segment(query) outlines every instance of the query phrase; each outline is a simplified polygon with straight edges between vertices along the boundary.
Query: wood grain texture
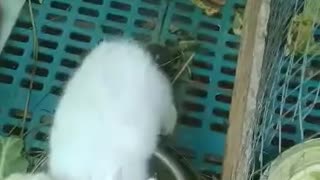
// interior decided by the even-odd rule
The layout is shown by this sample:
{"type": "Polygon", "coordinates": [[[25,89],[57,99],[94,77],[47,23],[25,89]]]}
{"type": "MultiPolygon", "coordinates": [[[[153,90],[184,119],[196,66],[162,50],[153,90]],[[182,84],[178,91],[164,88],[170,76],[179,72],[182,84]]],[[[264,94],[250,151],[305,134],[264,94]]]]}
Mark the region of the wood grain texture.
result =
{"type": "Polygon", "coordinates": [[[247,3],[244,18],[244,28],[243,28],[241,44],[238,60],[238,64],[236,73],[235,86],[233,92],[231,108],[229,119],[229,126],[227,134],[225,156],[223,166],[222,180],[247,180],[248,178],[250,168],[249,163],[251,154],[252,132],[255,121],[255,116],[257,100],[257,96],[259,89],[265,44],[265,41],[267,33],[267,24],[269,16],[270,0],[248,0],[247,3]]]}

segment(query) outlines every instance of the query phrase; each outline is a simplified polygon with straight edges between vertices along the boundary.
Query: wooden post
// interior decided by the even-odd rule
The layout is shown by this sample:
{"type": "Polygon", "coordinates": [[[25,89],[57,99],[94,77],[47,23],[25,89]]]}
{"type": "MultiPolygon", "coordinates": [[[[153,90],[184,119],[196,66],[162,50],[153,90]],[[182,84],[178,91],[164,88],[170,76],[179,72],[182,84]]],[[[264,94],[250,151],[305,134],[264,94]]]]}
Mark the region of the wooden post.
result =
{"type": "Polygon", "coordinates": [[[231,109],[229,119],[229,126],[227,135],[225,156],[223,166],[222,180],[248,180],[250,154],[254,154],[251,151],[252,131],[253,123],[255,123],[255,116],[257,100],[257,96],[261,77],[261,71],[265,46],[265,42],[267,31],[267,24],[269,16],[270,4],[270,0],[248,0],[247,3],[244,16],[244,24],[236,74],[235,87],[233,91],[231,109]]]}

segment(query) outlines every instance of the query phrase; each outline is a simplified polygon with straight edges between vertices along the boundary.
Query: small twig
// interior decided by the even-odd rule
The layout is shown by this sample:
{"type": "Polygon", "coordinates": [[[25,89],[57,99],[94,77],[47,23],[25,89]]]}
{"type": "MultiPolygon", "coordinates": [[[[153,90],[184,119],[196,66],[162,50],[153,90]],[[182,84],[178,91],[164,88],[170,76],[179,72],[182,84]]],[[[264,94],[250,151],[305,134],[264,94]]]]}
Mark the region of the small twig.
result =
{"type": "Polygon", "coordinates": [[[181,56],[180,55],[176,57],[175,58],[164,63],[159,65],[159,67],[162,67],[167,65],[179,59],[181,56]]]}
{"type": "Polygon", "coordinates": [[[24,136],[22,137],[25,137],[29,134],[38,130],[44,127],[49,126],[53,123],[51,122],[47,122],[43,123],[37,126],[30,129],[22,135],[24,136]]]}
{"type": "Polygon", "coordinates": [[[203,174],[199,174],[193,167],[187,158],[182,154],[174,147],[168,144],[167,147],[168,145],[168,149],[169,147],[171,151],[173,151],[177,156],[178,154],[179,159],[180,158],[182,159],[180,160],[191,172],[192,173],[196,176],[198,177],[202,176],[200,177],[213,178],[208,176],[208,175],[203,174]]]}
{"type": "MultiPolygon", "coordinates": [[[[38,42],[36,28],[32,7],[32,3],[31,0],[28,0],[28,6],[31,22],[33,30],[33,54],[34,64],[32,69],[30,83],[28,89],[29,87],[29,90],[26,99],[24,110],[23,117],[21,125],[21,129],[20,136],[23,137],[24,133],[25,125],[28,113],[28,109],[30,101],[30,98],[33,86],[33,79],[35,75],[36,69],[36,64],[38,57],[38,51],[37,53],[38,46],[38,42]]],[[[9,134],[10,136],[13,132],[17,127],[18,126],[14,126],[10,131],[9,134]]]]}
{"type": "Polygon", "coordinates": [[[306,140],[310,140],[315,138],[319,136],[320,134],[320,132],[318,132],[314,134],[307,138],[306,139],[306,140]]]}
{"type": "Polygon", "coordinates": [[[190,67],[188,65],[187,70],[189,77],[191,77],[192,72],[190,67]]]}
{"type": "Polygon", "coordinates": [[[249,179],[251,179],[257,174],[261,172],[263,172],[269,167],[271,167],[271,163],[273,162],[268,162],[268,163],[264,165],[264,166],[259,169],[256,170],[251,173],[249,179]]]}
{"type": "Polygon", "coordinates": [[[32,69],[30,82],[29,86],[29,90],[27,96],[25,104],[24,113],[21,127],[22,129],[20,133],[20,136],[23,137],[24,135],[25,124],[26,122],[28,111],[30,101],[30,97],[32,92],[33,86],[33,81],[36,71],[36,67],[38,56],[38,41],[37,37],[36,26],[33,13],[31,0],[28,0],[28,4],[30,16],[31,21],[33,30],[33,54],[34,64],[32,69]]]}
{"type": "Polygon", "coordinates": [[[185,70],[186,70],[188,66],[193,59],[193,58],[195,55],[195,53],[193,53],[185,63],[182,67],[177,73],[174,77],[171,83],[174,84],[185,70]]]}
{"type": "Polygon", "coordinates": [[[33,156],[35,158],[41,158],[39,157],[43,156],[44,152],[43,150],[35,150],[37,151],[33,151],[26,153],[25,151],[25,154],[29,156],[33,156]],[[30,155],[34,153],[38,154],[34,156],[35,155],[30,155]]]}
{"type": "Polygon", "coordinates": [[[39,161],[39,163],[35,165],[36,166],[32,168],[34,169],[31,170],[31,173],[34,173],[42,166],[47,162],[48,156],[45,154],[43,154],[39,161]]]}

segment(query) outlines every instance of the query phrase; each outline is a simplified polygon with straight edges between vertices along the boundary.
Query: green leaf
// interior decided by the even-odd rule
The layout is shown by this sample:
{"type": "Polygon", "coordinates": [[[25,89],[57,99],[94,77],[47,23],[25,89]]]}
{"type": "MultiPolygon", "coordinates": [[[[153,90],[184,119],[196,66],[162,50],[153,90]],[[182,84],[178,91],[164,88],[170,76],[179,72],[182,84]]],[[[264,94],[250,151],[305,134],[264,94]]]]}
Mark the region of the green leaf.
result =
{"type": "Polygon", "coordinates": [[[3,179],[9,175],[17,172],[24,173],[27,171],[28,165],[29,164],[26,158],[22,155],[23,145],[23,139],[22,139],[18,137],[0,137],[0,179],[3,179]]]}
{"type": "Polygon", "coordinates": [[[320,23],[320,0],[304,0],[304,7],[303,12],[296,15],[292,18],[290,23],[289,32],[287,36],[287,43],[285,51],[285,55],[293,54],[294,55],[298,54],[313,55],[320,55],[320,43],[316,42],[313,35],[314,29],[314,24],[320,23]]]}
{"type": "Polygon", "coordinates": [[[311,174],[310,172],[310,178],[311,176],[310,180],[311,178],[314,180],[320,180],[320,172],[312,172],[311,174]]]}
{"type": "Polygon", "coordinates": [[[320,1],[318,0],[305,0],[304,3],[303,15],[310,18],[315,20],[317,24],[318,23],[320,22],[320,1]]]}
{"type": "Polygon", "coordinates": [[[241,36],[242,31],[244,23],[244,9],[242,8],[237,8],[235,12],[235,17],[232,25],[232,29],[234,33],[235,34],[241,36]]]}

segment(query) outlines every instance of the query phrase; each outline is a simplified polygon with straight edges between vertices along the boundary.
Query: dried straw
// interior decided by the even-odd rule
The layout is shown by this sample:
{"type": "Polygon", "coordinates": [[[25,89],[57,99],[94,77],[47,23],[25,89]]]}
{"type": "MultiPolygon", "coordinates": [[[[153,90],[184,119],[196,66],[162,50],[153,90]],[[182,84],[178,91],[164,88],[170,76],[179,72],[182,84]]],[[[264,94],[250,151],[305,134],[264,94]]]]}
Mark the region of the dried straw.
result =
{"type": "MultiPolygon", "coordinates": [[[[32,70],[31,74],[30,83],[28,88],[28,92],[25,103],[23,117],[21,125],[21,128],[20,137],[24,138],[24,132],[26,120],[27,119],[29,106],[31,93],[32,93],[34,78],[36,72],[36,68],[38,57],[38,40],[37,35],[36,26],[34,18],[32,4],[31,0],[28,0],[28,8],[30,16],[31,24],[32,24],[33,40],[33,57],[34,61],[32,70]]],[[[18,126],[14,126],[10,131],[9,134],[11,135],[13,132],[17,127],[18,126]]]]}

